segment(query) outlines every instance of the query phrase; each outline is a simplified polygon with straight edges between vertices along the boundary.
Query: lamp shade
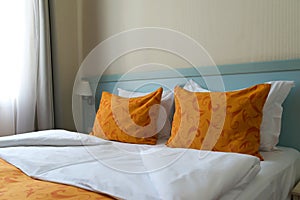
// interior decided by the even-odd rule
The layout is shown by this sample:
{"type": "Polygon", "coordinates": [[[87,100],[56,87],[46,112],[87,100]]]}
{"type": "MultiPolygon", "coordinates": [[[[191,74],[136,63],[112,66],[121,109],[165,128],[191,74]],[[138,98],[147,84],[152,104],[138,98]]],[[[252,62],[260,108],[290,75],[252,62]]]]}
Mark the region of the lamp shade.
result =
{"type": "Polygon", "coordinates": [[[76,94],[82,96],[92,96],[92,93],[90,85],[88,81],[80,81],[78,85],[77,86],[76,90],[76,94]]]}

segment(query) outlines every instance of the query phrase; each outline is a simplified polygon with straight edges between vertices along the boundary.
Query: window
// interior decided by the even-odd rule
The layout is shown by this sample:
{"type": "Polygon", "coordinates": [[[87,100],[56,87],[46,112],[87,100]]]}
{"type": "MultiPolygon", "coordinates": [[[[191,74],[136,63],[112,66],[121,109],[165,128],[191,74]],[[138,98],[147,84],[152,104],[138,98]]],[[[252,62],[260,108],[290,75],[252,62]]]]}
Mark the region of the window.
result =
{"type": "Polygon", "coordinates": [[[22,0],[1,0],[0,5],[0,23],[1,27],[0,32],[0,93],[0,100],[2,101],[14,99],[18,96],[19,87],[20,73],[24,59],[26,49],[25,48],[25,29],[27,25],[25,15],[26,1],[22,0]]]}

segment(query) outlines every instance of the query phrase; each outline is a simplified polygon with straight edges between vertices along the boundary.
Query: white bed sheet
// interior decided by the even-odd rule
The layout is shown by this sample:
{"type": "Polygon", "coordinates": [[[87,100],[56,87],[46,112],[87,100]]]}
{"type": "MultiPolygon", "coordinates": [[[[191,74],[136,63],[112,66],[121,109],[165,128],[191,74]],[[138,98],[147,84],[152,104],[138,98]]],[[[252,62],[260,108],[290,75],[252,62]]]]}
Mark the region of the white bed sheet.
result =
{"type": "Polygon", "coordinates": [[[0,157],[20,169],[29,176],[39,179],[68,184],[94,191],[102,192],[123,199],[215,199],[219,199],[225,194],[231,194],[226,200],[235,199],[246,185],[254,179],[260,169],[260,163],[258,158],[251,156],[231,153],[200,151],[191,149],[167,148],[163,144],[154,147],[143,145],[134,145],[103,140],[96,137],[59,130],[38,132],[0,138],[0,157]],[[68,142],[68,147],[62,144],[68,142]],[[60,142],[61,137],[65,142],[60,142]]]}
{"type": "Polygon", "coordinates": [[[261,152],[265,160],[266,161],[261,162],[261,170],[255,178],[243,191],[238,198],[240,200],[282,200],[291,199],[290,193],[292,189],[295,184],[300,178],[300,153],[296,150],[291,148],[283,147],[279,147],[278,150],[270,152],[261,152]]]}
{"type": "MultiPolygon", "coordinates": [[[[284,147],[279,147],[275,150],[270,152],[260,152],[263,156],[265,160],[261,162],[261,170],[251,183],[244,187],[243,186],[226,194],[222,196],[221,200],[225,200],[232,199],[236,192],[240,194],[237,199],[242,200],[290,200],[291,198],[290,192],[294,186],[300,178],[300,152],[292,148],[284,147]],[[243,191],[239,190],[243,188],[243,191]]],[[[151,153],[159,150],[164,147],[167,140],[166,138],[160,138],[155,146],[143,145],[126,144],[122,143],[116,143],[122,150],[126,150],[129,152],[136,152],[151,153]]]]}

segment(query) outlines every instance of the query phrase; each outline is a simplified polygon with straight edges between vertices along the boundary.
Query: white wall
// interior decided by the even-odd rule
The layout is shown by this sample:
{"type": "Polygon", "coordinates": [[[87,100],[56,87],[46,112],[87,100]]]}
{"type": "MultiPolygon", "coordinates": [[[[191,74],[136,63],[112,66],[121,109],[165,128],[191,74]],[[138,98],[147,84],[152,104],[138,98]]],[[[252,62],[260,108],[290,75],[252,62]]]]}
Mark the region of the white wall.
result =
{"type": "MultiPolygon", "coordinates": [[[[204,46],[217,64],[227,64],[300,58],[300,0],[253,0],[249,1],[241,0],[134,0],[51,0],[52,25],[55,93],[56,126],[60,128],[72,128],[71,98],[72,86],[75,74],[81,62],[96,45],[105,39],[115,34],[128,29],[144,27],[160,27],[173,29],[188,35],[204,46]]],[[[156,62],[165,64],[175,67],[187,67],[187,63],[174,55],[152,50],[134,52],[122,57],[109,67],[108,73],[125,72],[134,66],[149,62],[156,62]]]]}
{"type": "MultiPolygon", "coordinates": [[[[296,0],[254,0],[250,1],[232,0],[223,1],[217,0],[125,0],[100,0],[83,1],[83,14],[84,16],[82,33],[84,46],[82,50],[84,56],[99,42],[115,34],[128,29],[144,27],[160,27],[173,29],[186,34],[193,38],[202,45],[209,53],[217,64],[227,64],[249,62],[300,58],[300,2],[296,0]]],[[[123,72],[132,66],[153,60],[157,60],[175,67],[181,67],[182,62],[175,58],[169,55],[167,57],[159,52],[149,51],[144,53],[140,52],[131,53],[127,58],[122,58],[112,65],[111,71],[114,73],[121,69],[115,70],[122,65],[123,72]]]]}

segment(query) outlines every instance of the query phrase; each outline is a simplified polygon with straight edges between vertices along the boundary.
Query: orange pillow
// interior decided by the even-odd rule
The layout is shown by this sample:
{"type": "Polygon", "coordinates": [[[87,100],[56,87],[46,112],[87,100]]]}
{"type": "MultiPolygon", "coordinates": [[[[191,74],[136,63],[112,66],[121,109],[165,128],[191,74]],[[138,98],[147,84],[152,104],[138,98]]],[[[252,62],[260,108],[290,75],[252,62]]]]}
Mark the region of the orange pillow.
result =
{"type": "Polygon", "coordinates": [[[262,110],[270,89],[270,84],[260,84],[242,90],[226,92],[190,92],[179,87],[175,87],[175,110],[172,127],[171,136],[167,142],[167,146],[171,147],[188,148],[207,150],[248,154],[256,156],[263,160],[259,152],[260,140],[260,127],[262,119],[262,110]]]}
{"type": "Polygon", "coordinates": [[[142,144],[156,144],[157,138],[157,130],[156,128],[158,113],[159,106],[163,89],[159,88],[158,90],[142,97],[130,98],[125,98],[114,95],[107,92],[103,92],[102,95],[99,108],[96,115],[92,132],[89,134],[105,139],[112,140],[129,143],[142,144]]]}

